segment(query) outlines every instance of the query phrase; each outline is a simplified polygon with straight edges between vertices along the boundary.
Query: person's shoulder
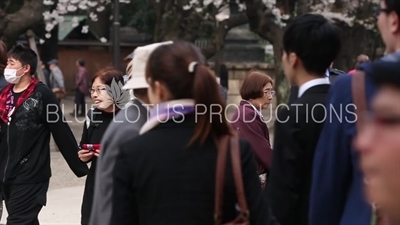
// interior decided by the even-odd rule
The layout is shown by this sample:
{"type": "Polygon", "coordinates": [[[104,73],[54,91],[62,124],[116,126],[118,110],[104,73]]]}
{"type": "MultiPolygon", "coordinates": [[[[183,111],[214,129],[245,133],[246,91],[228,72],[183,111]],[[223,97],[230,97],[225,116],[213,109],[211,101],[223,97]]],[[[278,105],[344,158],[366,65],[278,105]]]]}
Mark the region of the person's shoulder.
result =
{"type": "Polygon", "coordinates": [[[132,123],[135,123],[141,121],[147,120],[147,114],[144,113],[145,110],[141,110],[141,109],[143,106],[134,102],[130,102],[132,103],[129,103],[117,113],[116,118],[116,120],[121,121],[132,123]]]}
{"type": "Polygon", "coordinates": [[[43,96],[55,95],[53,93],[48,86],[41,82],[40,82],[36,85],[34,93],[35,91],[35,93],[39,93],[43,96]]]}
{"type": "Polygon", "coordinates": [[[342,97],[346,98],[347,97],[351,97],[352,93],[351,92],[351,83],[353,76],[354,75],[347,75],[345,76],[340,76],[336,81],[331,87],[329,91],[330,95],[342,97]]]}

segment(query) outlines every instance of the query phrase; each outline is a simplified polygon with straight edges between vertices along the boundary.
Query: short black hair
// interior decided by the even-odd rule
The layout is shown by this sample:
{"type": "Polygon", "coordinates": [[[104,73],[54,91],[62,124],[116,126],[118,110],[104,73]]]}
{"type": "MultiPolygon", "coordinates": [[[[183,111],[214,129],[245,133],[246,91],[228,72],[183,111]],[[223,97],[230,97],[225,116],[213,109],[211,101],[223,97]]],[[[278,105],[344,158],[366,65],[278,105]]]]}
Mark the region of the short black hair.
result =
{"type": "Polygon", "coordinates": [[[375,83],[379,86],[392,86],[398,88],[400,88],[400,62],[386,62],[384,63],[373,63],[371,67],[371,72],[367,74],[369,74],[373,81],[375,83]]]}
{"type": "Polygon", "coordinates": [[[28,65],[30,66],[30,75],[34,75],[35,74],[37,69],[38,59],[37,54],[30,48],[23,45],[16,45],[8,52],[7,57],[10,58],[15,58],[13,59],[20,61],[23,66],[28,65]]]}
{"type": "Polygon", "coordinates": [[[310,73],[314,73],[323,76],[326,70],[335,59],[340,52],[341,44],[340,32],[338,28],[321,15],[309,13],[295,17],[285,31],[283,39],[283,49],[287,54],[294,53],[299,57],[306,70],[310,73]]]}
{"type": "Polygon", "coordinates": [[[83,67],[84,65],[85,67],[85,60],[81,58],[79,59],[78,60],[78,64],[83,67]]]}
{"type": "Polygon", "coordinates": [[[398,0],[384,0],[386,7],[389,11],[394,11],[400,18],[400,1],[398,0]]]}

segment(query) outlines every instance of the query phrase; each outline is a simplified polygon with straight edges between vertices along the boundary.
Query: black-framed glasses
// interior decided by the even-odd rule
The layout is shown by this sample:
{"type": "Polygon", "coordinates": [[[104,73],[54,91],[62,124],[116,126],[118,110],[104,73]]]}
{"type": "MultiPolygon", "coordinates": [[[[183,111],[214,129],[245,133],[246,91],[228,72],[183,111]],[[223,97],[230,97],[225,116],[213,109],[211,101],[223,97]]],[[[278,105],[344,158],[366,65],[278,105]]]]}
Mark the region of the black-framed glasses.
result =
{"type": "Polygon", "coordinates": [[[262,92],[273,97],[275,96],[276,92],[274,91],[266,90],[268,91],[264,91],[262,92]]]}
{"type": "Polygon", "coordinates": [[[103,91],[106,91],[106,88],[98,88],[94,89],[93,88],[89,89],[89,92],[92,94],[94,94],[95,91],[98,95],[99,94],[103,91]]]}

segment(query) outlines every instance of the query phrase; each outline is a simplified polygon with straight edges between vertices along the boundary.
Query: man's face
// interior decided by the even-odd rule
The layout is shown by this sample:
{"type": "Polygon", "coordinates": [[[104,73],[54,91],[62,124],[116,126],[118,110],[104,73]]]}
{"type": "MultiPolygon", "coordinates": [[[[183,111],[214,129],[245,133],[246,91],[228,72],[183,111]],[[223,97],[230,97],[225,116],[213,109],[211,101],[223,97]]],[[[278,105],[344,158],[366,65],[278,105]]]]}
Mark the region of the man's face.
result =
{"type": "Polygon", "coordinates": [[[361,167],[363,171],[367,183],[366,188],[367,197],[381,207],[383,211],[393,218],[400,219],[398,213],[400,210],[400,122],[400,89],[387,86],[380,89],[373,101],[372,108],[373,116],[369,117],[365,126],[360,132],[356,140],[356,146],[360,154],[361,167]]]}
{"type": "Polygon", "coordinates": [[[21,62],[11,57],[7,59],[7,69],[13,69],[17,70],[16,74],[17,76],[21,76],[29,72],[29,69],[27,65],[23,66],[21,62]]]}
{"type": "Polygon", "coordinates": [[[395,45],[398,45],[399,40],[398,35],[399,37],[400,27],[399,29],[400,24],[399,17],[394,11],[389,12],[386,5],[384,1],[381,1],[380,5],[380,9],[378,17],[377,25],[380,32],[382,38],[386,46],[386,50],[389,54],[397,50],[395,45]]]}

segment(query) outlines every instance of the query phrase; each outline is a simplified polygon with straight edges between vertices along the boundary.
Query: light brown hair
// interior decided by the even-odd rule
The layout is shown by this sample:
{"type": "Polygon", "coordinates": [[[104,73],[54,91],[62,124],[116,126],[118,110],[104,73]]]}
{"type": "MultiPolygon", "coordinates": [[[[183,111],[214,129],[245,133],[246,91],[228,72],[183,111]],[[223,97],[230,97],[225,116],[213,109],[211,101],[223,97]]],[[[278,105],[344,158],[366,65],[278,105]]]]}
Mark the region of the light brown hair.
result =
{"type": "Polygon", "coordinates": [[[271,82],[272,87],[274,85],[273,80],[270,76],[265,73],[262,72],[257,70],[251,70],[247,75],[242,84],[240,90],[240,94],[243,100],[256,99],[261,97],[264,95],[263,90],[264,86],[271,82]]]}

